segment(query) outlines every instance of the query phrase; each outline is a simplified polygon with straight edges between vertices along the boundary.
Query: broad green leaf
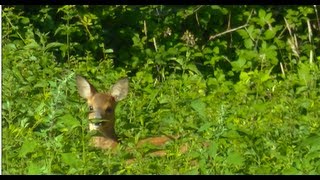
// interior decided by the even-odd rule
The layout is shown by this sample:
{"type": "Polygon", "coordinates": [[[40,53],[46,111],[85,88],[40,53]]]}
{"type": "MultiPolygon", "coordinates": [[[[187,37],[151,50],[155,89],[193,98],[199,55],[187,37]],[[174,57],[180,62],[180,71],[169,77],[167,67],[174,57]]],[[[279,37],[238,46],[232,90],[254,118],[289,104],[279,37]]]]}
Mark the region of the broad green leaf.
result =
{"type": "Polygon", "coordinates": [[[249,37],[249,36],[246,30],[242,29],[238,30],[237,31],[242,38],[244,39],[248,39],[249,37]]]}
{"type": "Polygon", "coordinates": [[[63,124],[63,126],[69,129],[74,128],[80,126],[80,122],[76,119],[70,114],[67,114],[61,117],[59,117],[59,121],[58,122],[59,124],[63,124]]]}
{"type": "Polygon", "coordinates": [[[43,88],[48,86],[48,82],[45,80],[41,80],[35,84],[33,88],[39,88],[37,87],[43,88]]]}
{"type": "Polygon", "coordinates": [[[113,49],[107,49],[106,48],[105,53],[113,53],[114,52],[113,49]]]}
{"type": "Polygon", "coordinates": [[[216,156],[218,148],[218,144],[214,142],[212,142],[208,148],[208,150],[209,156],[214,157],[216,156]]]}
{"type": "Polygon", "coordinates": [[[310,70],[309,66],[302,63],[300,63],[299,66],[298,72],[300,80],[302,81],[299,81],[303,84],[307,84],[311,79],[310,70]]]}
{"type": "Polygon", "coordinates": [[[212,53],[212,49],[211,48],[207,48],[207,47],[203,50],[203,54],[211,54],[212,53]]]}
{"type": "Polygon", "coordinates": [[[184,46],[178,50],[180,51],[178,52],[184,52],[189,50],[189,48],[184,46]]]}
{"type": "Polygon", "coordinates": [[[60,47],[65,44],[57,42],[53,42],[51,43],[50,43],[46,45],[46,49],[44,50],[48,50],[52,48],[60,47]]]}
{"type": "Polygon", "coordinates": [[[269,29],[264,32],[265,40],[273,39],[275,37],[276,33],[276,31],[275,30],[271,30],[269,29]]]}
{"type": "Polygon", "coordinates": [[[20,150],[19,151],[19,157],[24,157],[29,153],[31,153],[35,151],[38,146],[37,142],[36,141],[26,140],[23,143],[23,144],[20,150]]]}
{"type": "Polygon", "coordinates": [[[270,77],[269,73],[261,73],[260,78],[261,82],[264,82],[270,79],[270,77]]]}
{"type": "Polygon", "coordinates": [[[21,23],[24,24],[28,24],[30,22],[29,18],[25,17],[24,16],[21,20],[21,23]]]}
{"type": "Polygon", "coordinates": [[[27,170],[28,168],[27,172],[28,170],[28,175],[39,175],[43,174],[43,169],[44,169],[43,165],[39,164],[39,162],[36,163],[32,161],[29,163],[28,162],[28,166],[27,170]]]}
{"type": "Polygon", "coordinates": [[[212,125],[212,123],[211,122],[207,122],[203,124],[203,126],[202,124],[198,130],[198,132],[203,132],[208,130],[212,125]]]}
{"type": "Polygon", "coordinates": [[[244,44],[247,49],[252,49],[254,46],[254,44],[250,38],[248,38],[244,40],[244,44]]]}
{"type": "Polygon", "coordinates": [[[196,65],[192,63],[188,63],[187,68],[186,66],[187,69],[192,71],[198,74],[199,76],[201,73],[198,69],[196,65]]]}
{"type": "Polygon", "coordinates": [[[261,9],[260,9],[258,13],[258,15],[260,19],[264,19],[266,15],[266,14],[265,10],[261,9]]]}
{"type": "Polygon", "coordinates": [[[236,71],[241,71],[243,67],[246,63],[247,62],[245,58],[240,57],[237,61],[231,62],[231,64],[236,71]]]}
{"type": "Polygon", "coordinates": [[[193,56],[196,57],[203,57],[203,54],[200,52],[195,53],[193,56]]]}
{"type": "Polygon", "coordinates": [[[302,141],[302,144],[305,145],[312,145],[310,146],[316,145],[320,146],[319,141],[320,143],[320,136],[316,134],[314,134],[310,136],[302,141]]]}
{"type": "Polygon", "coordinates": [[[213,54],[218,55],[220,52],[220,48],[218,47],[214,47],[213,50],[213,54]]]}
{"type": "Polygon", "coordinates": [[[226,159],[228,163],[234,164],[235,165],[242,166],[244,162],[245,159],[244,159],[240,153],[236,152],[230,152],[228,155],[227,159],[226,159]]]}
{"type": "Polygon", "coordinates": [[[63,153],[61,154],[62,160],[62,162],[70,166],[71,167],[81,167],[81,163],[82,164],[80,159],[78,155],[77,157],[77,153],[63,153]]]}
{"type": "Polygon", "coordinates": [[[37,42],[33,40],[34,41],[32,41],[28,44],[25,46],[24,47],[25,50],[35,49],[40,48],[40,46],[37,42]]]}

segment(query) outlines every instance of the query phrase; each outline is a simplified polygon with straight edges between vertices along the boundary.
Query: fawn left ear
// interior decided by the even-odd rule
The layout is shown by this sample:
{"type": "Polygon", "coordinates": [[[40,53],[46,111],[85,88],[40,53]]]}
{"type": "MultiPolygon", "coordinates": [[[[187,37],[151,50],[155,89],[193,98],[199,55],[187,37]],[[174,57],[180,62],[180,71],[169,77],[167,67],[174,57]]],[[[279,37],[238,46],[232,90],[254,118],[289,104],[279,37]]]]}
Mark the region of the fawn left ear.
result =
{"type": "Polygon", "coordinates": [[[129,83],[128,78],[123,78],[119,80],[111,87],[111,88],[110,92],[113,97],[114,97],[116,102],[120,101],[126,97],[128,93],[129,85],[129,83]]]}
{"type": "Polygon", "coordinates": [[[97,93],[96,89],[84,78],[83,77],[78,75],[76,78],[76,82],[79,94],[80,94],[80,96],[86,99],[88,99],[92,97],[95,93],[97,93]]]}

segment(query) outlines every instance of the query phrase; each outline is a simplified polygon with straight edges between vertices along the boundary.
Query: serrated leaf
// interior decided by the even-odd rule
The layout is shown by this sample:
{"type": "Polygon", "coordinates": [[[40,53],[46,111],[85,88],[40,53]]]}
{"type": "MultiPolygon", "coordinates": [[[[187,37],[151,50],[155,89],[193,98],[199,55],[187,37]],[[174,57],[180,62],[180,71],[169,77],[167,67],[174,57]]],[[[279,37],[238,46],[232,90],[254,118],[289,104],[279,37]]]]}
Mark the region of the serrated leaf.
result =
{"type": "Polygon", "coordinates": [[[36,83],[33,87],[34,88],[39,88],[37,87],[43,88],[48,86],[48,82],[45,80],[41,80],[41,81],[36,83]]]}
{"type": "Polygon", "coordinates": [[[178,63],[179,63],[180,66],[183,66],[183,62],[184,64],[183,59],[179,58],[170,58],[170,60],[172,60],[178,63]]]}
{"type": "Polygon", "coordinates": [[[208,130],[212,125],[212,123],[211,122],[207,122],[203,124],[203,126],[202,124],[198,130],[198,132],[203,132],[208,130]]]}
{"type": "Polygon", "coordinates": [[[196,100],[191,102],[191,106],[199,115],[202,119],[206,119],[206,111],[205,113],[206,104],[200,100],[196,100]]]}
{"type": "Polygon", "coordinates": [[[43,166],[37,163],[31,162],[28,164],[28,175],[38,175],[43,173],[43,166]]]}
{"type": "Polygon", "coordinates": [[[267,73],[262,73],[260,77],[261,82],[264,82],[270,79],[270,75],[267,73]]]}
{"type": "Polygon", "coordinates": [[[201,73],[198,69],[195,64],[191,63],[189,63],[186,68],[189,70],[190,70],[198,74],[199,76],[201,73]]]}
{"type": "Polygon", "coordinates": [[[242,38],[245,39],[249,38],[249,36],[246,30],[242,29],[238,30],[237,31],[242,38]]]}
{"type": "Polygon", "coordinates": [[[229,152],[227,159],[226,158],[227,162],[228,162],[234,165],[238,165],[239,166],[243,165],[244,159],[241,155],[240,153],[236,152],[231,152],[230,154],[229,152]]]}
{"type": "Polygon", "coordinates": [[[298,73],[299,75],[299,79],[301,79],[301,83],[304,84],[305,84],[311,79],[310,70],[309,66],[302,63],[300,64],[299,65],[298,73]]]}
{"type": "Polygon", "coordinates": [[[218,148],[218,144],[216,143],[211,143],[209,147],[208,146],[208,150],[209,156],[214,157],[217,153],[218,148]]]}
{"type": "Polygon", "coordinates": [[[23,144],[20,150],[19,151],[19,157],[24,157],[29,153],[34,152],[37,146],[37,142],[35,141],[25,140],[23,143],[23,144]]]}
{"type": "Polygon", "coordinates": [[[308,89],[308,87],[306,86],[299,86],[301,87],[297,87],[296,90],[296,94],[300,94],[308,89]]]}
{"type": "Polygon", "coordinates": [[[220,52],[220,48],[218,47],[214,47],[213,52],[215,55],[219,54],[220,52]]]}
{"type": "Polygon", "coordinates": [[[265,19],[265,21],[269,22],[271,20],[272,14],[273,13],[270,13],[266,14],[266,15],[264,19],[265,19]]]}
{"type": "Polygon", "coordinates": [[[31,42],[22,48],[24,48],[26,50],[32,49],[36,49],[40,47],[38,43],[34,41],[31,42]]]}
{"type": "Polygon", "coordinates": [[[274,30],[267,29],[269,30],[266,30],[264,34],[265,38],[265,40],[273,39],[275,37],[276,33],[276,31],[274,30]]]}
{"type": "Polygon", "coordinates": [[[314,145],[318,145],[320,141],[320,136],[316,134],[315,134],[313,135],[312,135],[307,138],[303,140],[302,144],[305,145],[312,145],[310,146],[314,145]]]}
{"type": "MultiPolygon", "coordinates": [[[[236,131],[234,130],[230,130],[226,131],[223,135],[225,137],[232,138],[236,138],[234,139],[238,138],[241,138],[240,134],[236,131]]],[[[230,124],[228,125],[230,129],[233,128],[233,126],[232,128],[233,124],[230,124]]]]}
{"type": "Polygon", "coordinates": [[[74,118],[71,114],[67,114],[59,118],[59,123],[63,124],[65,127],[69,129],[70,127],[70,129],[75,127],[80,126],[80,122],[74,118]]]}
{"type": "Polygon", "coordinates": [[[13,51],[17,50],[17,48],[15,44],[13,43],[9,43],[5,45],[4,44],[4,49],[10,50],[13,51]]]}
{"type": "Polygon", "coordinates": [[[245,82],[249,80],[250,80],[250,78],[249,74],[243,71],[240,73],[240,80],[245,82]]]}
{"type": "Polygon", "coordinates": [[[241,57],[236,61],[232,62],[231,61],[231,65],[232,65],[234,69],[240,71],[238,70],[242,70],[243,67],[246,63],[246,59],[241,57]]]}
{"type": "Polygon", "coordinates": [[[64,153],[60,156],[62,156],[62,162],[70,166],[71,167],[77,167],[81,166],[81,162],[79,158],[78,156],[77,158],[77,153],[64,153]]]}
{"type": "Polygon", "coordinates": [[[212,49],[210,48],[206,48],[208,47],[204,48],[203,53],[204,54],[211,54],[212,53],[212,49]]]}
{"type": "Polygon", "coordinates": [[[252,49],[254,46],[254,44],[252,40],[248,38],[244,40],[244,44],[247,49],[252,49]]]}
{"type": "Polygon", "coordinates": [[[258,15],[260,19],[264,19],[266,15],[266,14],[265,10],[261,9],[260,9],[258,13],[258,15]]]}

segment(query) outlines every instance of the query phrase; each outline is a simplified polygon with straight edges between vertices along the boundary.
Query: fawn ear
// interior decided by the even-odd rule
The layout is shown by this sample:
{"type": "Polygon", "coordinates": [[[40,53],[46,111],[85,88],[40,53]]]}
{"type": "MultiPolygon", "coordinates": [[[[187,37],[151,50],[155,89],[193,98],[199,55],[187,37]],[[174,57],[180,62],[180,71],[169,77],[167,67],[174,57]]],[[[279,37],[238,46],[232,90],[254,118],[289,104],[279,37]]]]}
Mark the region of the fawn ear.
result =
{"type": "Polygon", "coordinates": [[[86,99],[88,99],[92,97],[97,91],[96,90],[86,79],[81,76],[78,75],[76,78],[76,82],[79,94],[80,94],[80,96],[86,99]]]}
{"type": "Polygon", "coordinates": [[[123,99],[127,96],[128,92],[129,86],[128,78],[121,78],[123,79],[118,80],[111,88],[110,92],[113,97],[114,97],[116,102],[117,102],[123,99]]]}

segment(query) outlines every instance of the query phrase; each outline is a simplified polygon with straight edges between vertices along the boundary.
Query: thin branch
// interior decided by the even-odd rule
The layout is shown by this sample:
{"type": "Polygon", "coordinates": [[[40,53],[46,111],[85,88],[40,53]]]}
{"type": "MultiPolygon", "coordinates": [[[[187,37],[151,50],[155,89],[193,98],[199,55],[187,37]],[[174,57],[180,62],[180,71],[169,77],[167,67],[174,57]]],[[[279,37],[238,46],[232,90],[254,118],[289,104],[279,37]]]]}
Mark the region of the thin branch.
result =
{"type": "Polygon", "coordinates": [[[144,22],[144,31],[146,38],[147,36],[147,27],[145,19],[143,22],[144,22]]]}
{"type": "Polygon", "coordinates": [[[236,28],[231,29],[223,32],[209,37],[209,41],[210,40],[216,39],[215,38],[223,35],[229,33],[243,28],[249,25],[247,24],[240,26],[236,28]]]}
{"type": "Polygon", "coordinates": [[[209,37],[209,40],[212,40],[218,37],[231,32],[247,27],[249,24],[248,25],[250,18],[251,20],[251,18],[253,11],[254,10],[252,10],[249,17],[248,16],[247,22],[243,25],[236,28],[230,29],[229,28],[229,24],[228,26],[228,30],[223,32],[209,37]]]}
{"type": "Polygon", "coordinates": [[[285,77],[285,73],[282,63],[280,61],[280,65],[281,71],[284,77],[285,77]]]}
{"type": "Polygon", "coordinates": [[[156,40],[153,36],[153,40],[156,53],[158,50],[156,40]]]}
{"type": "Polygon", "coordinates": [[[317,7],[318,6],[314,5],[315,10],[317,19],[318,29],[320,32],[320,22],[318,14],[317,7]]]}
{"type": "Polygon", "coordinates": [[[193,12],[194,13],[198,11],[199,9],[203,7],[203,5],[199,5],[193,12]]]}
{"type": "Polygon", "coordinates": [[[290,26],[286,19],[287,18],[284,18],[286,26],[288,30],[291,37],[292,37],[292,34],[290,26]]]}

